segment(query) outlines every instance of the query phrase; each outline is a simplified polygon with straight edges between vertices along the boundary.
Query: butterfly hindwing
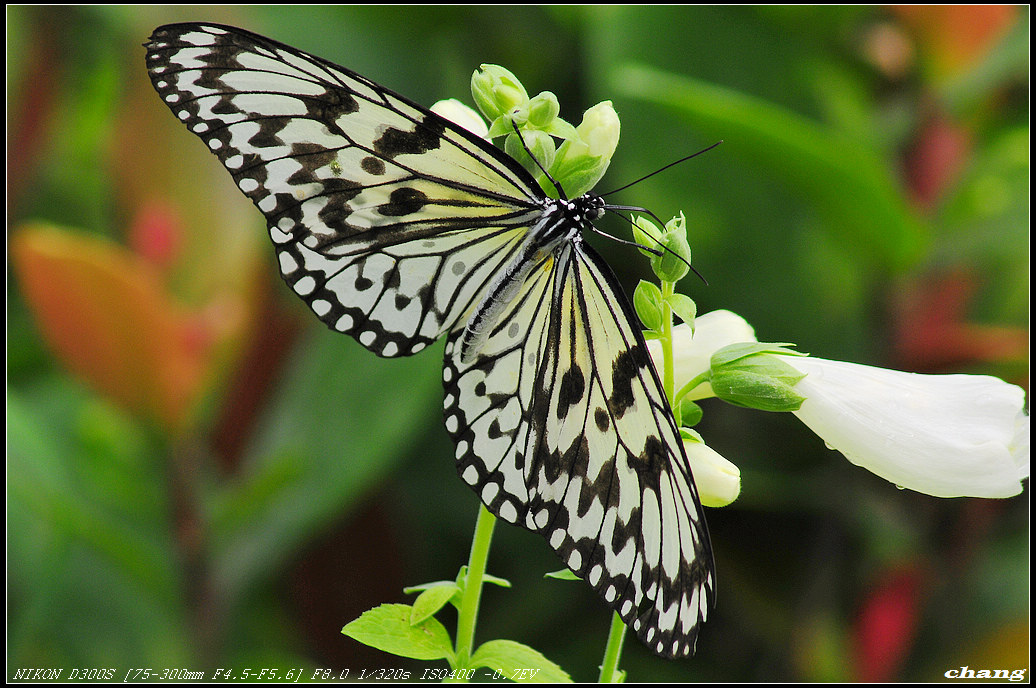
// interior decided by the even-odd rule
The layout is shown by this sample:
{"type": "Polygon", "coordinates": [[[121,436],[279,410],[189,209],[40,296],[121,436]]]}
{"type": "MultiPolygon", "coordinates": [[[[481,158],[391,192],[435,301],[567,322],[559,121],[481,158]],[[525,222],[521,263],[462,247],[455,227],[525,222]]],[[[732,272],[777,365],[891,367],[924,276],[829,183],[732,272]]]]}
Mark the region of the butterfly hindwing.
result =
{"type": "Polygon", "coordinates": [[[517,163],[478,137],[353,72],[258,35],[217,25],[182,24],[158,28],[147,45],[149,73],[157,91],[181,121],[204,141],[232,175],[236,184],[266,216],[282,273],[289,285],[328,326],[351,335],[381,356],[413,354],[446,332],[465,313],[536,215],[535,199],[542,194],[517,163]]]}
{"type": "Polygon", "coordinates": [[[609,269],[591,248],[573,242],[538,268],[470,363],[462,363],[456,334],[448,340],[445,359],[446,424],[457,445],[458,471],[496,515],[542,534],[571,570],[588,581],[654,651],[667,656],[688,656],[714,597],[711,544],[680,438],[639,331],[630,325],[632,316],[609,269]]]}

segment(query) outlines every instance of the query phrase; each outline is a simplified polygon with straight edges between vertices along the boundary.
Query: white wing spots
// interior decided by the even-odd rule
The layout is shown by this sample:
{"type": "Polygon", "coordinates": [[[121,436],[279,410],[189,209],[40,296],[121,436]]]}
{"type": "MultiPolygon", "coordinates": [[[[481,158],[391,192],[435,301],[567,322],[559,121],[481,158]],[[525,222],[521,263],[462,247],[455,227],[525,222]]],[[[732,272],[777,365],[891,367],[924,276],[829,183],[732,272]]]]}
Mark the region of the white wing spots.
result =
{"type": "Polygon", "coordinates": [[[361,332],[358,338],[361,344],[368,347],[372,345],[376,338],[376,334],[372,331],[367,331],[361,332]]]}
{"type": "Polygon", "coordinates": [[[499,485],[490,482],[485,484],[482,489],[481,498],[484,503],[492,503],[499,491],[499,485]]]}
{"type": "Polygon", "coordinates": [[[277,207],[277,200],[275,196],[270,195],[260,199],[257,203],[258,208],[265,212],[271,212],[277,207]]]}
{"type": "Polygon", "coordinates": [[[310,295],[316,287],[316,283],[313,277],[307,275],[294,283],[293,287],[295,292],[302,296],[310,295]]]}
{"type": "Polygon", "coordinates": [[[198,46],[210,46],[214,44],[216,40],[215,34],[223,34],[226,32],[216,27],[207,26],[203,31],[194,31],[183,34],[181,38],[184,42],[198,46]]]}
{"type": "Polygon", "coordinates": [[[281,245],[286,243],[292,241],[293,237],[289,232],[290,227],[284,227],[279,225],[275,227],[274,226],[268,227],[271,239],[275,245],[281,245]]]}
{"type": "Polygon", "coordinates": [[[315,299],[309,303],[311,308],[318,316],[322,317],[330,311],[332,307],[330,302],[322,299],[315,299]]]}
{"type": "Polygon", "coordinates": [[[290,275],[296,271],[299,267],[298,263],[293,255],[286,251],[281,251],[278,256],[281,272],[286,276],[290,275]]]}
{"type": "Polygon", "coordinates": [[[399,353],[399,349],[398,345],[394,342],[389,341],[385,344],[382,351],[382,355],[387,357],[391,357],[395,356],[399,353]]]}
{"type": "Polygon", "coordinates": [[[477,470],[473,467],[469,466],[461,475],[461,477],[464,481],[470,485],[474,485],[478,484],[479,478],[477,470]]]}
{"type": "Polygon", "coordinates": [[[509,501],[502,503],[498,516],[506,521],[510,523],[516,523],[518,519],[518,514],[513,504],[509,501]]]}

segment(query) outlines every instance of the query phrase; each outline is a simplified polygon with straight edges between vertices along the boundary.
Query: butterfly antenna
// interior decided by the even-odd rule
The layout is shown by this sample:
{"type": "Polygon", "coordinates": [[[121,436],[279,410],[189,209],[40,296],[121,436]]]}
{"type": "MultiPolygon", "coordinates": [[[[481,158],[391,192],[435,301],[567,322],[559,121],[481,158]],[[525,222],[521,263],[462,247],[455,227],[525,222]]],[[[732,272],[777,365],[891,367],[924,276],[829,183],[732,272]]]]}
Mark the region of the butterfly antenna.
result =
{"type": "Polygon", "coordinates": [[[529,156],[554,187],[558,193],[561,200],[569,200],[560,184],[552,177],[533,154],[526,144],[523,138],[516,122],[512,119],[512,126],[523,148],[529,156]]]}
{"type": "Polygon", "coordinates": [[[621,187],[599,195],[603,197],[626,189],[655,175],[669,168],[698,156],[715,148],[724,142],[721,140],[697,152],[668,164],[659,169],[621,187]]]}

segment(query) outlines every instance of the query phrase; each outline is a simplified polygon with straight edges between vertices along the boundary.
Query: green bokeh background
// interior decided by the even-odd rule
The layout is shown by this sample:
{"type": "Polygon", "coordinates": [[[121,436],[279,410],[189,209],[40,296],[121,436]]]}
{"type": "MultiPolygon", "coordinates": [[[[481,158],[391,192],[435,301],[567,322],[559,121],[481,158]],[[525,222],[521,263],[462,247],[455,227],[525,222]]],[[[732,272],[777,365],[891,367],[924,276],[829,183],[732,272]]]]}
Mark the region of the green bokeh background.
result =
{"type": "MultiPolygon", "coordinates": [[[[231,301],[249,316],[221,342],[185,427],[171,433],[69,369],[42,332],[15,270],[8,270],[8,679],[20,668],[151,668],[327,669],[429,666],[379,654],[339,634],[344,624],[380,602],[406,602],[402,587],[454,576],[467,555],[478,502],[452,469],[452,446],[441,424],[440,348],[406,360],[378,360],[350,339],[328,332],[279,284],[260,215],[150,90],[140,45],[160,23],[203,20],[239,25],[347,66],[423,104],[451,96],[470,102],[469,75],[481,62],[505,65],[530,89],[556,92],[568,120],[603,98],[615,102],[623,138],[601,190],[616,187],[721,139],[720,148],[620,193],[616,201],[648,207],[662,218],[685,212],[696,266],[710,281],[682,283],[701,313],[724,307],[745,316],[762,340],[794,342],[815,356],[930,372],[984,372],[1028,387],[1028,346],[995,355],[980,346],[947,352],[908,347],[927,299],[964,280],[970,286],[953,323],[983,327],[992,344],[1028,341],[1028,11],[1011,8],[984,50],[953,52],[984,25],[944,27],[937,12],[911,20],[881,7],[8,7],[8,233],[12,239],[32,220],[129,245],[128,229],[146,204],[159,202],[179,218],[179,250],[163,274],[169,295],[189,310],[231,301]],[[944,164],[924,146],[931,122],[949,122],[963,144],[944,164]],[[917,166],[946,180],[925,202],[916,201],[917,166]],[[906,45],[902,65],[883,68],[875,53],[894,56],[906,45]]],[[[743,495],[732,507],[708,510],[718,570],[718,605],[689,661],[660,661],[631,639],[622,665],[636,681],[939,680],[947,668],[1028,668],[1028,492],[1013,500],[941,500],[897,489],[832,453],[793,418],[715,405],[707,405],[702,435],[743,471],[743,495]],[[892,589],[888,632],[896,648],[880,669],[861,665],[860,618],[892,589]]],[[[508,638],[534,646],[581,681],[595,679],[610,616],[586,586],[542,579],[560,564],[538,536],[501,524],[488,569],[515,585],[485,592],[477,639],[508,638]]],[[[648,265],[630,248],[592,238],[630,290],[648,265]]],[[[603,228],[625,237],[626,227],[616,222],[603,228]]],[[[98,304],[118,315],[120,303],[98,304]]]]}

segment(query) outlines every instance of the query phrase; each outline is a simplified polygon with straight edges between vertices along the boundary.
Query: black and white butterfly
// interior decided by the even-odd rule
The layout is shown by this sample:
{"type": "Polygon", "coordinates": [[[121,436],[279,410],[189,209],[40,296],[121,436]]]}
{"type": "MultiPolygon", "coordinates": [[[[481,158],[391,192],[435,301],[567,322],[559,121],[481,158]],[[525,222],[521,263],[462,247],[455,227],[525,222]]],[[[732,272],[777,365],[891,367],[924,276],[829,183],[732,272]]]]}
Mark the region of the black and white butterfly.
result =
{"type": "Polygon", "coordinates": [[[611,270],[580,235],[606,208],[602,198],[591,193],[570,201],[551,199],[518,162],[476,135],[364,77],[312,55],[238,28],[208,24],[177,24],[157,28],[146,45],[148,70],[155,89],[174,114],[209,147],[265,216],[284,280],[330,328],[347,334],[381,357],[411,355],[445,335],[445,424],[456,445],[456,469],[494,515],[541,534],[571,570],[587,581],[653,651],[667,657],[689,656],[714,600],[714,567],[709,536],[680,436],[632,309],[611,270]]]}

